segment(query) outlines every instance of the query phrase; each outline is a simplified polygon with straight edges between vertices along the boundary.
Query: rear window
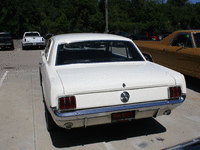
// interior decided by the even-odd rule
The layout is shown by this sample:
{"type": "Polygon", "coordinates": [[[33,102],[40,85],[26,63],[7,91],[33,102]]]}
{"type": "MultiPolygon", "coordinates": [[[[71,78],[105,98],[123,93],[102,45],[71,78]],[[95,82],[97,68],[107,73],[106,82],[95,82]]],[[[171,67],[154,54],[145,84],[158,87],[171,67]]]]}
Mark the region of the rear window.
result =
{"type": "Polygon", "coordinates": [[[196,45],[197,48],[200,48],[200,33],[194,33],[193,36],[194,34],[194,38],[196,45]]]}
{"type": "Polygon", "coordinates": [[[37,33],[26,33],[25,36],[39,36],[39,34],[37,33]]]}
{"type": "Polygon", "coordinates": [[[135,47],[131,42],[119,41],[84,41],[86,42],[67,43],[58,45],[56,63],[56,65],[61,65],[79,63],[92,63],[109,62],[113,62],[140,61],[144,61],[143,57],[141,55],[135,47]]]}

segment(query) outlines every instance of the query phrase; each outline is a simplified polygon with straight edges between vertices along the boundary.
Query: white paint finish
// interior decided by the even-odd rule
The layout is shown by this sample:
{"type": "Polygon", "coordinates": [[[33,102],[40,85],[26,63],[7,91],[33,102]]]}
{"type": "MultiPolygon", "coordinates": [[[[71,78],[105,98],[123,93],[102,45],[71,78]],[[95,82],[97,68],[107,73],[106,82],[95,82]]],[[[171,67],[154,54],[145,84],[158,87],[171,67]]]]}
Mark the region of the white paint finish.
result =
{"type": "Polygon", "coordinates": [[[123,92],[123,90],[108,92],[94,93],[90,94],[76,95],[77,104],[77,108],[79,109],[83,109],[95,107],[102,107],[106,106],[119,105],[137,103],[150,101],[163,100],[168,99],[168,92],[167,87],[158,87],[156,88],[148,88],[142,89],[128,90],[124,90],[126,91],[130,94],[130,98],[128,102],[127,103],[123,103],[120,99],[121,95],[123,92]]]}
{"type": "Polygon", "coordinates": [[[85,65],[85,67],[79,68],[74,67],[69,69],[67,67],[60,69],[56,69],[61,79],[65,89],[66,95],[71,94],[87,93],[94,92],[109,91],[122,90],[131,89],[144,88],[160,86],[166,86],[175,85],[175,82],[173,78],[166,73],[171,72],[162,68],[157,66],[151,63],[146,62],[142,63],[133,62],[129,63],[122,63],[116,62],[118,63],[109,63],[94,65],[85,65]],[[124,83],[126,84],[126,88],[123,88],[122,85],[124,83]]]}
{"type": "MultiPolygon", "coordinates": [[[[34,32],[36,31],[32,32],[25,32],[22,39],[22,46],[24,46],[27,44],[33,44],[33,45],[34,46],[39,45],[37,44],[44,46],[45,44],[45,38],[41,36],[39,32],[34,32]],[[38,36],[27,36],[27,34],[31,34],[30,33],[38,34],[38,36]]],[[[32,45],[27,45],[28,46],[32,46],[32,45]]]]}
{"type": "MultiPolygon", "coordinates": [[[[168,86],[181,86],[183,93],[186,93],[186,87],[184,77],[183,75],[170,69],[148,61],[115,62],[90,63],[61,65],[62,66],[55,66],[56,57],[58,44],[65,43],[89,40],[115,40],[128,41],[134,43],[129,39],[113,35],[103,34],[67,34],[53,37],[50,39],[54,42],[51,47],[51,52],[47,63],[44,53],[41,53],[42,59],[42,63],[41,70],[43,82],[42,82],[45,100],[48,107],[46,108],[55,107],[58,109],[58,99],[59,97],[75,95],[77,98],[76,102],[77,104],[77,109],[86,109],[96,107],[103,107],[117,105],[125,105],[120,101],[120,96],[123,91],[127,91],[130,95],[130,99],[127,104],[144,102],[151,101],[163,100],[168,99],[168,86]],[[124,83],[126,86],[122,87],[124,83]]],[[[54,116],[54,120],[57,121],[60,120],[54,116]]],[[[53,114],[52,110],[49,109],[51,114],[53,114]]],[[[149,118],[149,115],[143,114],[145,115],[149,118]]]]}

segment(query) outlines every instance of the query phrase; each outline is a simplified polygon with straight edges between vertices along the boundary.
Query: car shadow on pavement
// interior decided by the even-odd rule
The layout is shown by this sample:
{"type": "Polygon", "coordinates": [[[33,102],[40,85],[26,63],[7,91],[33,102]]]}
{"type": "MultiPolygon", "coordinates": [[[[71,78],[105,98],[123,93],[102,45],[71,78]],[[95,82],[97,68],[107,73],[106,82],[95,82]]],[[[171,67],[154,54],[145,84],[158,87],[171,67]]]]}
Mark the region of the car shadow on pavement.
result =
{"type": "Polygon", "coordinates": [[[83,146],[89,144],[97,143],[102,142],[106,142],[120,140],[124,140],[124,139],[136,137],[146,135],[161,133],[166,132],[166,128],[162,126],[159,122],[152,118],[146,118],[148,119],[143,119],[137,120],[130,122],[121,123],[113,124],[102,125],[86,127],[87,128],[78,128],[69,130],[61,128],[56,131],[52,132],[49,132],[52,140],[53,145],[58,148],[70,147],[77,146],[83,146]]]}
{"type": "Polygon", "coordinates": [[[185,75],[186,83],[187,88],[188,88],[197,92],[200,93],[200,79],[185,75]]]}

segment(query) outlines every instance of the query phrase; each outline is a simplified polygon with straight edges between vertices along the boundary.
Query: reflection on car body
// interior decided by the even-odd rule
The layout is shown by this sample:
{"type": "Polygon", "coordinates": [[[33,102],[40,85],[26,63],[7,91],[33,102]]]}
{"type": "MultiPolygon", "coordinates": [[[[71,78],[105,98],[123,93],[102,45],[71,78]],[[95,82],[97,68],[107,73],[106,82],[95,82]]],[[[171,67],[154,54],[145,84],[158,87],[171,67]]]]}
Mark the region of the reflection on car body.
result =
{"type": "Polygon", "coordinates": [[[107,34],[65,34],[52,37],[48,40],[45,50],[41,52],[41,56],[42,60],[40,68],[40,79],[44,97],[45,107],[45,113],[48,130],[54,130],[57,126],[68,129],[72,128],[127,121],[144,118],[152,117],[156,117],[160,115],[169,115],[173,109],[180,105],[185,100],[186,94],[186,88],[184,76],[177,72],[172,70],[145,60],[145,58],[136,46],[131,39],[115,35],[107,34]]]}
{"type": "Polygon", "coordinates": [[[180,72],[184,74],[192,76],[200,79],[200,32],[199,30],[180,30],[182,31],[178,31],[174,32],[159,42],[145,41],[134,41],[138,47],[139,47],[142,52],[149,53],[153,58],[154,62],[165,66],[180,72]]]}

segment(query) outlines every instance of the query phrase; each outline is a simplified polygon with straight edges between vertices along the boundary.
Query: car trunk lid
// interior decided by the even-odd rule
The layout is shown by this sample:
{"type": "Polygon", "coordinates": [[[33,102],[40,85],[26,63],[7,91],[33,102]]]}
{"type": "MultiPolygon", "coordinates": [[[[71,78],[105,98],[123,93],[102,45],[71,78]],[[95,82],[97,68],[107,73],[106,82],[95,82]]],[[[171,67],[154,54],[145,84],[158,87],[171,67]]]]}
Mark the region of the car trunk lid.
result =
{"type": "Polygon", "coordinates": [[[87,67],[78,67],[78,65],[72,65],[69,67],[59,67],[57,70],[58,75],[59,75],[65,91],[65,95],[69,95],[93,93],[124,90],[131,89],[158,87],[171,85],[175,85],[175,81],[173,77],[169,75],[163,67],[147,62],[145,63],[130,63],[106,64],[108,65],[102,64],[92,65],[88,64],[87,67]]]}

